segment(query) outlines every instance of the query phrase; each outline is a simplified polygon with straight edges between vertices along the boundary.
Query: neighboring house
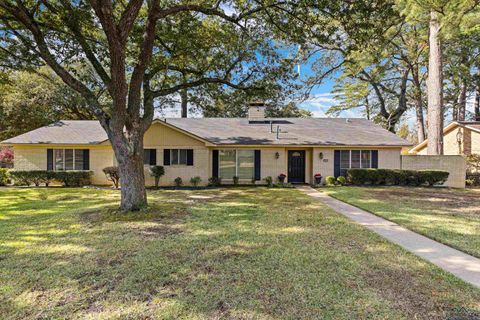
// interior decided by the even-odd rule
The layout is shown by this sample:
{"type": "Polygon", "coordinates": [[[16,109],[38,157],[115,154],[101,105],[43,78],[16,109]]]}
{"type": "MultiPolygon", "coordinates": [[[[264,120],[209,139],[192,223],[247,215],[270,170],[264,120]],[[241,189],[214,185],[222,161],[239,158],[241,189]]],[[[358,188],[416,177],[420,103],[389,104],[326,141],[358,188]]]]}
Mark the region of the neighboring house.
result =
{"type": "MultiPolygon", "coordinates": [[[[463,122],[454,121],[444,128],[443,132],[444,154],[447,155],[463,155],[480,154],[480,122],[473,122],[461,121],[463,122]]],[[[427,153],[427,144],[428,140],[426,140],[411,149],[409,153],[413,154],[426,155],[427,153]]]]}
{"type": "MultiPolygon", "coordinates": [[[[191,177],[200,176],[204,185],[210,176],[218,176],[226,183],[231,183],[233,176],[238,176],[241,182],[256,181],[261,184],[268,175],[275,178],[282,173],[287,174],[287,181],[294,183],[312,183],[314,174],[321,173],[323,177],[331,175],[340,176],[349,168],[401,168],[401,149],[410,146],[408,142],[366,119],[314,118],[264,118],[265,106],[257,105],[250,106],[248,118],[176,118],[155,120],[144,136],[146,184],[153,185],[154,179],[147,174],[149,165],[164,165],[166,174],[160,179],[161,185],[172,185],[175,178],[180,176],[187,185],[191,177]]],[[[116,164],[114,154],[106,134],[97,121],[61,121],[7,140],[1,144],[14,147],[14,170],[93,170],[92,183],[97,184],[109,184],[101,169],[116,164]]]]}

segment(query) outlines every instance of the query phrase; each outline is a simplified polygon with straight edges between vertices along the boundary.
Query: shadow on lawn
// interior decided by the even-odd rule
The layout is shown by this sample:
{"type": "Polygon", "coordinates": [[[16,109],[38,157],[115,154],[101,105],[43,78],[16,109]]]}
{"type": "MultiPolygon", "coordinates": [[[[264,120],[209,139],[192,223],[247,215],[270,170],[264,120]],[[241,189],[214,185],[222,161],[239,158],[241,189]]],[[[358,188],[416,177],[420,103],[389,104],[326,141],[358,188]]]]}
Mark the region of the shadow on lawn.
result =
{"type": "Polygon", "coordinates": [[[218,192],[200,191],[194,194],[212,197],[191,200],[192,192],[155,192],[162,200],[151,200],[152,208],[149,212],[117,216],[113,215],[114,201],[103,198],[60,201],[54,211],[36,216],[34,210],[50,204],[17,204],[9,211],[26,210],[25,214],[9,212],[7,233],[1,236],[7,243],[0,264],[1,289],[0,298],[0,313],[16,318],[56,318],[74,315],[98,317],[110,315],[142,317],[179,317],[191,315],[200,318],[313,318],[322,315],[326,317],[364,317],[384,314],[394,318],[403,315],[422,318],[441,318],[453,307],[471,305],[470,290],[455,280],[446,280],[442,272],[433,272],[428,264],[422,263],[335,214],[328,213],[322,206],[290,191],[273,191],[237,189],[218,192]],[[93,216],[94,210],[77,208],[98,206],[99,213],[93,216]]]}

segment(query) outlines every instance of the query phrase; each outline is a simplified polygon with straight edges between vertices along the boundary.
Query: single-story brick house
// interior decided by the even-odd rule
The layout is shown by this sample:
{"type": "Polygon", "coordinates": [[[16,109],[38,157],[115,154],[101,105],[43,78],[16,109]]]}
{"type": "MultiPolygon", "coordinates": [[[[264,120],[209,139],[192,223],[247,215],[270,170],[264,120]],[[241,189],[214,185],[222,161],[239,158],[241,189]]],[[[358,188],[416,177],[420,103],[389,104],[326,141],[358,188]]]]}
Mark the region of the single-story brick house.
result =
{"type": "MultiPolygon", "coordinates": [[[[250,183],[253,179],[262,184],[267,176],[275,178],[282,173],[287,174],[287,181],[294,183],[312,183],[314,174],[319,173],[324,177],[331,175],[339,176],[349,168],[401,168],[401,148],[409,147],[410,143],[366,119],[324,118],[264,118],[264,105],[250,105],[248,118],[172,118],[155,120],[144,136],[146,184],[153,185],[154,179],[147,174],[149,165],[164,165],[166,174],[160,179],[161,185],[172,185],[175,178],[180,176],[187,185],[191,177],[200,176],[204,185],[211,176],[220,176],[225,183],[231,183],[233,176],[238,176],[241,181],[250,183]]],[[[61,121],[4,141],[0,144],[14,147],[14,170],[89,170],[93,171],[92,182],[99,185],[109,184],[102,171],[104,167],[115,165],[116,161],[112,148],[105,132],[97,121],[61,121]]]]}
{"type": "MultiPolygon", "coordinates": [[[[444,155],[463,155],[480,154],[480,122],[470,121],[453,121],[443,129],[444,149],[444,155]]],[[[427,146],[428,140],[426,140],[411,149],[408,153],[422,155],[427,155],[427,146]]]]}

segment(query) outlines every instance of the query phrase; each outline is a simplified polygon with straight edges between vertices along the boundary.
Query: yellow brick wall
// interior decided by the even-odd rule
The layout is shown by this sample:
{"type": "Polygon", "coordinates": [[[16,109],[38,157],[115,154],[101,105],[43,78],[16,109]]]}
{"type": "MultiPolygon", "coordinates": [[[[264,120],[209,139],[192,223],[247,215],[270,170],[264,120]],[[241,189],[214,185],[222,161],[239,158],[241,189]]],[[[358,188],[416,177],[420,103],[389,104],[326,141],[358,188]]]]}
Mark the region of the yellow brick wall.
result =
{"type": "Polygon", "coordinates": [[[480,133],[473,131],[471,131],[471,149],[472,153],[480,154],[480,133]]]}
{"type": "MultiPolygon", "coordinates": [[[[184,185],[189,186],[191,177],[200,176],[202,180],[200,185],[205,185],[208,183],[208,179],[211,175],[209,169],[210,150],[205,147],[197,146],[181,146],[169,145],[167,149],[184,149],[188,147],[188,149],[193,149],[194,159],[194,166],[178,165],[172,165],[164,166],[165,174],[160,180],[160,186],[174,186],[174,178],[181,177],[184,185]]],[[[157,152],[157,165],[163,166],[164,152],[165,146],[154,146],[150,145],[144,148],[154,148],[157,152]]],[[[145,166],[145,171],[146,185],[150,186],[154,186],[154,178],[150,176],[149,166],[145,166]]]]}
{"type": "Polygon", "coordinates": [[[415,155],[411,156],[402,156],[402,169],[415,170],[444,170],[450,173],[447,181],[445,185],[450,187],[459,188],[465,188],[465,176],[466,168],[465,157],[458,155],[445,155],[441,156],[419,155],[415,155]]]}
{"type": "Polygon", "coordinates": [[[313,159],[312,157],[313,171],[312,176],[317,173],[321,174],[323,178],[334,175],[334,149],[326,148],[314,148],[313,151],[313,159]],[[323,154],[323,160],[319,156],[320,152],[324,153],[323,154]]]}
{"type": "Polygon", "coordinates": [[[114,165],[114,155],[113,150],[109,145],[108,147],[100,148],[90,149],[90,170],[93,171],[92,183],[96,185],[109,185],[112,183],[107,180],[102,170],[106,167],[114,165]]]}
{"type": "Polygon", "coordinates": [[[379,149],[378,152],[378,168],[387,169],[400,169],[401,165],[401,149],[379,149]]]}
{"type": "Polygon", "coordinates": [[[29,170],[47,170],[47,148],[30,147],[22,146],[16,146],[13,148],[14,152],[14,170],[24,171],[29,170]]]}

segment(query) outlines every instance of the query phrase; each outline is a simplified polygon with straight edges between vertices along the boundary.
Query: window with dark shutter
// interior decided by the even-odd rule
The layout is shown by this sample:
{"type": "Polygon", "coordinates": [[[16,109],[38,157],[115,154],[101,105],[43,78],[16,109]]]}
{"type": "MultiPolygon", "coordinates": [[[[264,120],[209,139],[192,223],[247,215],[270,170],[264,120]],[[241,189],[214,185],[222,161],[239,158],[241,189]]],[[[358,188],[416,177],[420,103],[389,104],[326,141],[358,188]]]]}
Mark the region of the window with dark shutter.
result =
{"type": "Polygon", "coordinates": [[[47,149],[47,170],[49,171],[53,171],[53,149],[47,149]]]}
{"type": "Polygon", "coordinates": [[[156,165],[156,149],[144,149],[144,165],[156,165]]]}
{"type": "Polygon", "coordinates": [[[164,160],[163,162],[164,166],[169,166],[170,164],[170,149],[164,149],[163,154],[163,160],[164,160]]]}
{"type": "Polygon", "coordinates": [[[212,153],[212,177],[219,177],[219,150],[213,150],[212,153]]]}
{"type": "Polygon", "coordinates": [[[261,150],[255,150],[254,153],[254,171],[255,175],[254,176],[256,181],[262,180],[261,179],[261,150]]]}
{"type": "Polygon", "coordinates": [[[194,154],[193,149],[187,149],[187,165],[189,166],[193,166],[194,164],[194,154]]]}

